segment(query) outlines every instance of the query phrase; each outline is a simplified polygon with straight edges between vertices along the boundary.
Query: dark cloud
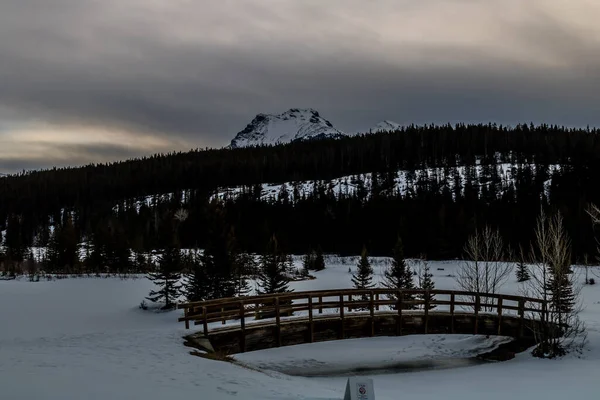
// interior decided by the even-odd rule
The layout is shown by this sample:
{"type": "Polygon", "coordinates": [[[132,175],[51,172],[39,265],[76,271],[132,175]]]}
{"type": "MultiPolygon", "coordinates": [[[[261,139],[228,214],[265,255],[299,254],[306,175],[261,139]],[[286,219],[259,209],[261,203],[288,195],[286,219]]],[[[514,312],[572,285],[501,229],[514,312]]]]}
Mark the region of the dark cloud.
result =
{"type": "MultiPolygon", "coordinates": [[[[507,124],[528,121],[576,125],[600,125],[595,106],[600,100],[600,62],[594,37],[599,31],[588,15],[600,8],[582,0],[570,2],[570,8],[562,13],[561,2],[471,1],[435,1],[416,4],[411,1],[311,1],[219,1],[197,2],[175,1],[10,0],[0,3],[0,120],[11,110],[10,121],[49,122],[58,126],[86,126],[161,137],[185,147],[225,145],[258,112],[278,113],[292,107],[314,107],[343,130],[367,129],[385,118],[402,123],[494,121],[507,124]]],[[[84,154],[115,159],[137,154],[134,150],[93,143],[79,150],[84,154]]],[[[0,136],[12,128],[0,124],[0,136]]],[[[81,163],[81,157],[63,161],[81,163]]]]}

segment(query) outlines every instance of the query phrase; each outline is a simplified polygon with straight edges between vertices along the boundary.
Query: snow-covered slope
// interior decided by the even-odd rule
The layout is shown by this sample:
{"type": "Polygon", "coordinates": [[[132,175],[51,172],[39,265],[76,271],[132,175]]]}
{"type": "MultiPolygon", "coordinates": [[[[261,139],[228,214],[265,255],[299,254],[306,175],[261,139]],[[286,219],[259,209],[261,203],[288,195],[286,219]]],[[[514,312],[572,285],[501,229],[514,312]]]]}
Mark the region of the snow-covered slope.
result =
{"type": "MultiPolygon", "coordinates": [[[[294,200],[294,187],[296,186],[300,195],[307,195],[315,191],[314,186],[319,183],[328,190],[331,189],[336,196],[345,195],[354,195],[359,187],[359,181],[363,182],[367,199],[371,195],[373,184],[372,173],[343,176],[326,181],[317,181],[313,180],[281,183],[261,183],[262,192],[261,199],[265,201],[277,200],[284,189],[290,200],[294,200]]],[[[435,176],[440,192],[447,186],[454,194],[455,182],[453,178],[454,173],[458,172],[463,194],[466,181],[466,166],[445,168],[428,168],[414,171],[400,170],[394,175],[394,186],[386,187],[380,182],[381,193],[388,194],[396,192],[404,196],[417,189],[417,183],[421,178],[432,180],[435,176]]],[[[514,188],[516,183],[517,164],[499,162],[495,167],[500,178],[497,187],[497,195],[502,197],[503,189],[510,187],[514,188]]],[[[230,198],[234,199],[243,194],[246,189],[242,186],[220,188],[213,198],[225,199],[230,198]]],[[[471,181],[474,187],[479,186],[488,186],[492,184],[491,180],[482,165],[477,165],[474,171],[475,180],[471,181]]],[[[553,175],[562,169],[560,165],[549,165],[550,178],[544,182],[544,190],[548,197],[553,175]]],[[[536,171],[535,164],[528,164],[532,171],[536,171]]]]}
{"type": "Polygon", "coordinates": [[[383,120],[385,121],[380,122],[375,126],[370,129],[371,134],[372,133],[394,131],[398,130],[401,126],[401,125],[393,121],[387,120],[383,120]]]}
{"type": "Polygon", "coordinates": [[[292,142],[299,140],[306,140],[319,139],[344,136],[345,134],[336,128],[327,120],[320,116],[316,110],[312,109],[303,109],[293,108],[279,115],[262,114],[258,114],[246,128],[237,134],[231,142],[230,147],[235,148],[259,145],[267,145],[292,142]]]}

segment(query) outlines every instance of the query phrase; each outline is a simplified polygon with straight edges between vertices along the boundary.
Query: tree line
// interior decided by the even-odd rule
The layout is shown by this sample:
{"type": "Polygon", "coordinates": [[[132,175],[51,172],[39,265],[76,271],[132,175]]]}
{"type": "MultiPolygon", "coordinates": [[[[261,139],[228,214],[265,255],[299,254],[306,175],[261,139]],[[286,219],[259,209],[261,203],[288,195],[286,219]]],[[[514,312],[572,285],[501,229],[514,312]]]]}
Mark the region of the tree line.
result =
{"type": "Polygon", "coordinates": [[[425,254],[431,259],[455,258],[464,256],[463,244],[471,233],[486,225],[496,226],[514,251],[530,242],[538,211],[560,211],[572,241],[574,261],[593,260],[596,250],[594,234],[586,209],[589,203],[600,203],[600,174],[598,130],[578,130],[546,125],[518,125],[514,127],[460,124],[437,126],[409,126],[393,132],[330,140],[243,149],[203,150],[155,156],[109,164],[28,172],[0,178],[0,229],[3,246],[0,262],[5,270],[19,270],[32,258],[30,248],[48,248],[44,261],[44,269],[66,273],[133,272],[146,270],[153,252],[168,247],[175,225],[180,232],[180,245],[185,248],[203,248],[208,244],[210,228],[221,219],[234,230],[238,247],[246,252],[263,253],[270,237],[276,234],[280,248],[297,255],[319,247],[326,253],[355,254],[365,243],[372,255],[390,255],[397,235],[403,236],[405,251],[410,258],[425,254]],[[265,198],[262,183],[279,184],[287,183],[279,195],[265,198]],[[221,195],[226,187],[238,187],[238,196],[221,195]],[[173,217],[182,208],[189,214],[183,222],[173,217]],[[331,183],[338,178],[337,190],[331,183]]]}
{"type": "Polygon", "coordinates": [[[25,214],[27,226],[35,226],[64,209],[74,209],[86,219],[94,215],[103,214],[117,202],[142,196],[190,190],[200,197],[220,186],[251,185],[264,182],[286,182],[302,180],[328,180],[336,177],[363,173],[418,169],[425,166],[463,165],[474,164],[476,157],[487,158],[499,153],[506,157],[516,157],[520,163],[527,160],[542,164],[591,164],[599,162],[600,142],[597,129],[571,129],[556,126],[520,124],[514,127],[491,124],[459,125],[441,125],[409,126],[392,132],[306,142],[298,142],[273,146],[232,149],[208,149],[157,155],[112,163],[34,171],[28,171],[0,178],[0,221],[4,221],[9,214],[25,214]]]}

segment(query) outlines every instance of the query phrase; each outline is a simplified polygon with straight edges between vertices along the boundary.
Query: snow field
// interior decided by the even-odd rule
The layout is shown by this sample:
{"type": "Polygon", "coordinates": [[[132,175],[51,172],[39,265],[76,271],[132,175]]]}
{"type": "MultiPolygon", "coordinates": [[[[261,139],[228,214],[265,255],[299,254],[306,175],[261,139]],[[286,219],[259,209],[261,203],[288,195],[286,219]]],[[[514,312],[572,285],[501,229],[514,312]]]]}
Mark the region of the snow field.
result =
{"type": "MultiPolygon", "coordinates": [[[[340,370],[363,366],[392,366],[398,363],[471,356],[498,343],[503,338],[484,338],[461,335],[441,335],[359,339],[289,347],[239,355],[235,357],[251,368],[190,356],[190,349],[183,346],[182,336],[189,332],[177,321],[180,311],[161,313],[141,310],[137,307],[152,287],[152,283],[144,279],[133,280],[81,278],[32,283],[21,280],[0,282],[0,399],[181,399],[190,397],[204,399],[291,399],[320,400],[341,399],[347,377],[302,377],[285,374],[313,370],[318,375],[319,369],[340,370]]],[[[491,400],[543,398],[547,400],[561,399],[576,394],[576,398],[594,398],[600,369],[600,286],[584,286],[582,293],[585,308],[581,315],[588,328],[588,345],[581,355],[572,354],[560,360],[538,360],[523,352],[511,361],[457,368],[373,375],[377,400],[408,398],[412,400],[439,398],[467,400],[484,398],[491,400]]],[[[291,283],[296,291],[351,287],[348,266],[354,268],[354,262],[343,263],[338,259],[330,259],[325,271],[313,273],[318,279],[291,283]]],[[[453,289],[457,261],[429,262],[438,289],[453,289]]],[[[521,287],[512,276],[500,293],[520,294],[521,287]]],[[[380,279],[386,264],[382,259],[374,261],[375,281],[380,279]]]]}

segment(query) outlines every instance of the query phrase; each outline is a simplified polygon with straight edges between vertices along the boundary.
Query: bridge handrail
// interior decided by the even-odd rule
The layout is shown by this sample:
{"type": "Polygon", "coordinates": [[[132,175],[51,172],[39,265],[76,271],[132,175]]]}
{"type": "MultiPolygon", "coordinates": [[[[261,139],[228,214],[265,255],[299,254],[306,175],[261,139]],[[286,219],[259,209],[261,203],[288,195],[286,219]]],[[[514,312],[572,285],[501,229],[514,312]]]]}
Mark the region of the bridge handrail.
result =
{"type": "MultiPolygon", "coordinates": [[[[277,294],[268,294],[249,296],[244,296],[223,298],[194,302],[178,303],[177,309],[188,309],[196,307],[219,305],[234,302],[238,303],[241,300],[251,303],[253,301],[277,297],[286,299],[303,298],[309,295],[327,297],[343,294],[350,294],[355,295],[368,294],[373,291],[376,294],[389,294],[399,292],[395,289],[377,288],[371,289],[330,289],[311,291],[292,292],[277,294]]],[[[497,299],[501,297],[506,300],[517,301],[522,299],[528,302],[544,303],[543,299],[522,296],[493,293],[482,293],[452,290],[440,290],[436,289],[428,291],[431,295],[449,295],[453,294],[463,296],[475,296],[478,294],[483,297],[497,299]]],[[[426,291],[421,289],[412,289],[400,291],[406,294],[424,294],[426,291]]]]}
{"type": "Polygon", "coordinates": [[[204,325],[204,334],[208,334],[208,323],[220,321],[223,325],[228,321],[239,320],[243,330],[246,317],[274,318],[278,326],[285,314],[302,311],[308,311],[308,318],[312,321],[314,312],[321,314],[327,309],[336,309],[336,315],[343,319],[346,311],[351,312],[358,309],[368,312],[371,318],[382,307],[394,306],[399,316],[404,312],[411,311],[404,308],[408,305],[422,305],[426,319],[433,305],[450,305],[450,313],[454,314],[456,306],[473,308],[475,314],[490,311],[502,316],[504,310],[517,311],[520,318],[525,319],[525,312],[538,312],[542,317],[547,307],[547,302],[542,299],[505,294],[472,292],[452,290],[424,290],[420,289],[404,290],[381,288],[371,289],[333,289],[223,298],[198,302],[179,303],[177,309],[184,309],[184,316],[177,319],[189,328],[189,322],[193,321],[195,325],[204,325]],[[405,300],[406,295],[421,295],[421,299],[405,300]],[[450,296],[449,300],[441,300],[430,296],[450,296]],[[516,301],[517,305],[504,304],[504,301],[516,301]],[[324,301],[324,298],[336,297],[336,301],[324,301]],[[533,306],[526,307],[526,303],[533,303],[533,306]],[[294,302],[294,300],[306,300],[306,302],[294,302]]]}

